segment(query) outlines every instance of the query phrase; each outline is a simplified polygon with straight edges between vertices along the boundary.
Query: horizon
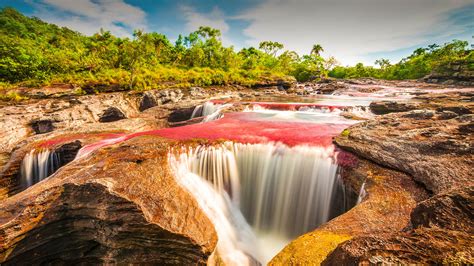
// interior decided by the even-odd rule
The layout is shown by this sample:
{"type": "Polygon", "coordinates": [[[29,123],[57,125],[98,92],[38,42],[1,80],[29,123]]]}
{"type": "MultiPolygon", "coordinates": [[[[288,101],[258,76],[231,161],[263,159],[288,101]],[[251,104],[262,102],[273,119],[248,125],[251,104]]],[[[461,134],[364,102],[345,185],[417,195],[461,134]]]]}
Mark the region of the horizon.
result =
{"type": "Polygon", "coordinates": [[[417,48],[426,46],[434,43],[441,44],[457,39],[471,42],[474,31],[474,21],[469,14],[474,13],[474,1],[468,0],[437,1],[420,0],[415,3],[406,0],[399,2],[365,0],[357,4],[350,1],[273,1],[230,1],[223,3],[216,1],[208,1],[192,4],[192,1],[161,1],[152,3],[145,1],[101,0],[97,1],[87,0],[80,1],[62,0],[32,0],[12,1],[0,0],[0,8],[13,7],[25,15],[37,17],[47,22],[72,29],[86,35],[92,35],[102,28],[119,37],[131,37],[134,29],[165,34],[173,43],[179,34],[187,35],[201,26],[208,26],[218,29],[222,32],[222,40],[225,46],[233,46],[237,50],[248,46],[258,47],[259,42],[268,40],[283,43],[285,50],[295,51],[299,54],[308,54],[313,44],[321,44],[324,49],[323,57],[334,56],[341,65],[354,65],[359,62],[373,66],[376,59],[385,58],[395,63],[408,56],[417,48]],[[286,16],[277,16],[285,12],[286,16]]]}

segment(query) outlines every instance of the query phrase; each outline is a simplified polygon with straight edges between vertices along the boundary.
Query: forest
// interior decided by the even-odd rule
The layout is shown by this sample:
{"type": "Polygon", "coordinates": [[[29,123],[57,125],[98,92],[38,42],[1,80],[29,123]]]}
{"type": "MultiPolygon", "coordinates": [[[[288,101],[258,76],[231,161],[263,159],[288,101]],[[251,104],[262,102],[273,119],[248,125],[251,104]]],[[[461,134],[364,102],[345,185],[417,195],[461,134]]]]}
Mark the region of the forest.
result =
{"type": "Polygon", "coordinates": [[[435,70],[441,70],[454,62],[462,62],[468,64],[470,69],[474,68],[474,52],[466,40],[457,40],[441,45],[434,44],[427,47],[417,49],[409,56],[394,64],[386,59],[380,59],[375,62],[377,67],[365,66],[361,63],[354,66],[341,66],[335,57],[323,58],[320,53],[324,51],[320,44],[315,44],[307,55],[300,55],[293,51],[287,51],[281,43],[270,41],[261,42],[258,47],[250,47],[236,51],[233,46],[225,47],[222,43],[220,30],[204,26],[186,36],[180,35],[174,43],[161,33],[135,30],[132,38],[118,38],[105,29],[91,36],[85,36],[73,30],[44,22],[37,18],[25,16],[12,8],[3,8],[0,13],[0,87],[4,89],[13,86],[41,86],[60,83],[76,84],[80,86],[86,84],[118,85],[127,89],[142,90],[161,88],[171,85],[178,87],[220,85],[234,84],[248,86],[261,82],[276,80],[295,80],[305,82],[327,77],[340,78],[350,78],[371,77],[381,79],[418,79],[435,70]]]}

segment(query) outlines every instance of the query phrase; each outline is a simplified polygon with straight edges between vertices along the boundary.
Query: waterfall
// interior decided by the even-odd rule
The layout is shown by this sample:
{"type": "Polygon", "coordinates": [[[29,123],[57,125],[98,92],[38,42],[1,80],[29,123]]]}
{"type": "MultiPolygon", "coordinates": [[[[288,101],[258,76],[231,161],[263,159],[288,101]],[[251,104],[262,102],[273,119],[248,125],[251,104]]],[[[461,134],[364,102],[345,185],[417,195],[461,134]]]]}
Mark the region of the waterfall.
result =
{"type": "Polygon", "coordinates": [[[188,167],[190,171],[206,179],[214,186],[217,191],[221,192],[226,191],[231,197],[235,204],[239,204],[240,191],[239,178],[237,168],[236,160],[233,153],[224,146],[210,147],[200,146],[196,149],[191,149],[188,153],[188,167]]]}
{"type": "Polygon", "coordinates": [[[21,173],[21,183],[24,188],[29,187],[38,182],[44,179],[56,171],[60,167],[60,163],[58,154],[47,149],[43,149],[38,151],[33,149],[29,153],[25,155],[21,164],[20,175],[21,173]]]}
{"type": "Polygon", "coordinates": [[[255,246],[256,240],[255,236],[251,229],[238,209],[231,201],[225,192],[220,193],[199,176],[193,173],[189,170],[188,166],[194,164],[188,160],[193,159],[186,154],[182,154],[177,158],[170,153],[169,159],[170,165],[179,184],[180,184],[194,196],[200,207],[208,217],[213,224],[218,236],[217,250],[220,258],[223,260],[225,265],[255,265],[255,259],[259,257],[258,251],[255,246]]]}
{"type": "Polygon", "coordinates": [[[191,115],[191,119],[198,117],[204,117],[203,122],[207,122],[215,120],[222,118],[223,115],[222,115],[221,111],[225,108],[232,106],[232,104],[216,104],[212,102],[207,102],[202,105],[199,105],[195,107],[191,115]]]}
{"type": "Polygon", "coordinates": [[[367,193],[365,189],[365,186],[366,182],[364,181],[361,186],[357,200],[356,204],[360,204],[365,197],[366,197],[367,193]]]}
{"type": "Polygon", "coordinates": [[[334,147],[316,147],[303,145],[291,147],[279,143],[247,144],[227,142],[216,146],[201,146],[181,154],[181,160],[189,171],[205,180],[221,195],[229,195],[232,205],[242,214],[258,236],[258,242],[263,254],[260,261],[267,261],[280,249],[293,238],[314,229],[321,224],[346,211],[344,201],[344,186],[337,173],[338,167],[335,161],[335,154],[334,147]]]}

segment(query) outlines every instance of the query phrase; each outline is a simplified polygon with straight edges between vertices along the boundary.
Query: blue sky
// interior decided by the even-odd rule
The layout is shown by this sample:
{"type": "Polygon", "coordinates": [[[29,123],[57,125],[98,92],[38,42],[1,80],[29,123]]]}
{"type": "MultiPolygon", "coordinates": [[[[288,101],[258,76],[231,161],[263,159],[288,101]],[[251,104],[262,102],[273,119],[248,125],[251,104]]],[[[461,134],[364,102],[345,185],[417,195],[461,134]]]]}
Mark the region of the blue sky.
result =
{"type": "Polygon", "coordinates": [[[239,49],[245,46],[256,46],[260,41],[271,40],[283,43],[286,49],[293,50],[301,54],[308,53],[315,42],[321,44],[325,50],[322,56],[334,56],[342,65],[358,63],[373,64],[376,59],[383,57],[395,62],[408,55],[416,48],[434,43],[442,43],[455,39],[461,39],[471,41],[474,34],[474,0],[285,0],[260,0],[256,1],[212,0],[87,0],[0,0],[0,6],[11,6],[30,16],[36,16],[46,21],[71,28],[86,34],[92,34],[102,28],[109,30],[120,36],[129,36],[135,28],[164,33],[173,41],[180,33],[187,34],[202,25],[215,27],[222,31],[224,44],[231,45],[239,49]]]}

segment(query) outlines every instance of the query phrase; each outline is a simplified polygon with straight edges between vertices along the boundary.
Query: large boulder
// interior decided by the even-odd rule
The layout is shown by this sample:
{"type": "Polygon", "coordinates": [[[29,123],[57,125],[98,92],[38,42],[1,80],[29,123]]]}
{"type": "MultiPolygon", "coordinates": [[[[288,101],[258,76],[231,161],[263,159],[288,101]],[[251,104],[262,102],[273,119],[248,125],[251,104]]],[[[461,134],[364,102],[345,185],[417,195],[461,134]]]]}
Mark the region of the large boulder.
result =
{"type": "Polygon", "coordinates": [[[471,115],[458,116],[454,113],[439,112],[431,110],[415,110],[410,112],[389,114],[350,127],[340,136],[336,137],[336,143],[340,146],[374,162],[409,174],[417,181],[425,185],[427,189],[435,193],[439,193],[457,187],[472,183],[472,170],[474,166],[474,137],[470,130],[474,123],[471,115]]]}
{"type": "Polygon", "coordinates": [[[5,265],[36,264],[204,264],[215,248],[217,240],[216,232],[211,222],[199,207],[195,199],[175,181],[167,162],[167,156],[170,145],[179,145],[159,138],[143,137],[131,140],[121,144],[96,151],[93,156],[88,156],[77,159],[59,170],[52,176],[20,193],[6,199],[0,203],[0,264],[5,265]]]}
{"type": "Polygon", "coordinates": [[[427,264],[434,265],[443,264],[472,265],[474,261],[474,252],[472,236],[474,232],[474,186],[468,186],[463,188],[440,194],[418,204],[411,214],[411,229],[396,233],[388,237],[376,236],[367,236],[357,237],[346,242],[336,248],[324,262],[325,265],[374,264],[399,264],[403,265],[414,264],[427,264]]]}

